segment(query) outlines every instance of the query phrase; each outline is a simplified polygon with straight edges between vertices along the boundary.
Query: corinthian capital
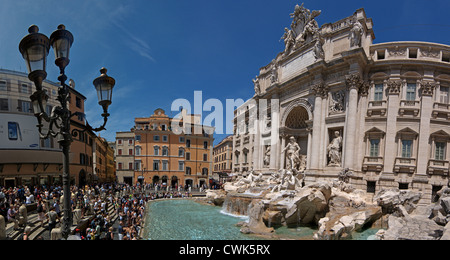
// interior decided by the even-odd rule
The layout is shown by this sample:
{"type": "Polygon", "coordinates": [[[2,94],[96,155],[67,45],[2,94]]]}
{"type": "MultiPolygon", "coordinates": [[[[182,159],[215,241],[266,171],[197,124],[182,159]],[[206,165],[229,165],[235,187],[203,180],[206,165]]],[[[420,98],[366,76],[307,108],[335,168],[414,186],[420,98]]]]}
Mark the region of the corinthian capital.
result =
{"type": "Polygon", "coordinates": [[[402,83],[401,81],[388,80],[387,83],[387,90],[389,94],[397,94],[397,96],[400,92],[401,87],[402,83]]]}
{"type": "Polygon", "coordinates": [[[318,84],[312,86],[312,88],[311,88],[315,96],[322,97],[322,98],[326,98],[328,95],[328,87],[322,82],[318,84]]]}
{"type": "Polygon", "coordinates": [[[363,81],[361,76],[359,73],[355,73],[346,76],[346,82],[348,89],[352,89],[354,88],[358,90],[359,90],[362,85],[363,85],[363,81]]]}
{"type": "Polygon", "coordinates": [[[437,85],[433,82],[427,81],[421,81],[420,83],[421,87],[421,91],[423,96],[433,96],[434,90],[436,86],[437,85]]]}

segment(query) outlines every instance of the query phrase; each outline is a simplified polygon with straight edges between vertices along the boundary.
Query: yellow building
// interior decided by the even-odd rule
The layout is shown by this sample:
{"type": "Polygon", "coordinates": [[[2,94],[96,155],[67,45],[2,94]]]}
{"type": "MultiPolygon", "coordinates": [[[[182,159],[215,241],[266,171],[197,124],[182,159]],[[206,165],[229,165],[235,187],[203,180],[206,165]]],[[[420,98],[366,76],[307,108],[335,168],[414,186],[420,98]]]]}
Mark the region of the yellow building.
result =
{"type": "MultiPolygon", "coordinates": [[[[175,133],[171,128],[173,118],[171,118],[161,109],[157,109],[152,116],[145,118],[136,118],[133,132],[135,136],[134,153],[134,183],[141,182],[149,184],[159,184],[163,186],[170,186],[174,188],[190,186],[194,188],[209,184],[209,177],[212,171],[212,160],[213,136],[206,133],[212,133],[213,128],[199,125],[198,117],[191,115],[188,117],[192,117],[191,124],[181,121],[185,128],[203,127],[201,134],[195,134],[193,130],[191,134],[179,133],[175,133]]],[[[130,148],[130,151],[121,151],[129,154],[134,152],[130,148]]]]}

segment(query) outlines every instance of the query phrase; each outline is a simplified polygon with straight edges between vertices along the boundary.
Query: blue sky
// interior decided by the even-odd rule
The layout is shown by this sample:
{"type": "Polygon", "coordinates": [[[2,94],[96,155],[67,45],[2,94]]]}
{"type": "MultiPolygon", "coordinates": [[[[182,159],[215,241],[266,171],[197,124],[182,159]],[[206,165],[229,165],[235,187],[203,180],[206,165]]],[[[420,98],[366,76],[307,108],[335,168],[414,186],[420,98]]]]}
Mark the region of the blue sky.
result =
{"type": "MultiPolygon", "coordinates": [[[[291,22],[289,15],[301,1],[291,0],[244,0],[240,1],[210,0],[82,0],[75,1],[62,0],[0,0],[0,68],[26,72],[25,64],[18,50],[18,44],[31,24],[39,25],[41,32],[49,36],[61,22],[73,33],[75,39],[71,52],[71,63],[66,69],[66,74],[75,80],[77,89],[87,97],[86,106],[87,119],[94,127],[101,123],[101,111],[92,82],[99,74],[99,68],[108,67],[108,74],[116,79],[117,84],[113,94],[113,103],[110,108],[111,115],[105,132],[100,135],[111,141],[115,139],[115,131],[128,131],[134,124],[134,117],[148,117],[157,108],[163,108],[171,117],[177,113],[169,111],[174,99],[183,98],[193,101],[194,91],[203,91],[203,99],[216,98],[225,103],[225,99],[249,99],[254,93],[252,80],[262,67],[266,65],[280,52],[284,50],[283,42],[279,40],[291,22]]],[[[317,19],[319,26],[337,21],[351,15],[359,8],[364,8],[367,15],[374,20],[375,43],[395,41],[427,41],[450,45],[450,2],[446,0],[414,1],[332,1],[304,0],[305,7],[311,10],[323,10],[317,19]]],[[[54,55],[50,53],[47,71],[49,80],[56,81],[59,71],[53,64],[54,55]]],[[[222,139],[225,135],[216,135],[216,143],[222,139]]],[[[204,117],[210,112],[205,112],[204,117]]]]}

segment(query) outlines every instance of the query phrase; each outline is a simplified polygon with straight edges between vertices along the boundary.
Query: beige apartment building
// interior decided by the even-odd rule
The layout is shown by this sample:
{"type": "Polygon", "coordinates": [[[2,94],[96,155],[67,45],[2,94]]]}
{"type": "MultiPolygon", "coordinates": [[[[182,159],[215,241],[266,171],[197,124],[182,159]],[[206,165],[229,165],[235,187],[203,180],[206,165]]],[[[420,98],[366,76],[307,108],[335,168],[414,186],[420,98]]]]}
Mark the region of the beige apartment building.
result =
{"type": "Polygon", "coordinates": [[[134,185],[134,155],[135,147],[134,149],[135,140],[135,136],[133,132],[117,132],[116,135],[115,153],[116,161],[116,169],[117,181],[120,183],[125,183],[130,185],[134,185]]]}
{"type": "Polygon", "coordinates": [[[431,203],[434,193],[449,183],[450,141],[450,106],[449,99],[450,77],[450,46],[442,44],[425,42],[391,42],[374,44],[375,34],[372,19],[367,17],[364,9],[357,10],[353,14],[338,21],[319,26],[315,19],[319,15],[326,16],[326,12],[311,11],[302,6],[297,6],[294,11],[290,28],[285,30],[285,50],[277,55],[271,63],[261,68],[260,73],[254,81],[255,96],[235,111],[235,134],[233,138],[233,172],[245,173],[253,169],[257,172],[269,173],[282,168],[296,168],[305,173],[306,183],[324,179],[335,179],[345,168],[353,172],[351,183],[357,187],[372,192],[391,187],[420,191],[424,194],[421,203],[431,203]],[[300,149],[294,156],[288,151],[297,144],[300,149]],[[252,107],[260,108],[257,113],[253,113],[252,107]]]}
{"type": "MultiPolygon", "coordinates": [[[[28,78],[28,74],[1,69],[0,72],[0,186],[12,187],[22,185],[29,185],[61,183],[62,169],[62,154],[56,139],[40,140],[38,130],[36,126],[38,123],[36,118],[33,113],[30,97],[34,90],[34,85],[28,78]]],[[[58,85],[49,81],[44,81],[43,86],[50,98],[47,104],[47,112],[49,113],[53,106],[57,105],[57,101],[53,98],[57,95],[58,85]]]]}
{"type": "Polygon", "coordinates": [[[215,146],[214,147],[213,151],[214,163],[214,173],[231,173],[232,171],[233,137],[234,136],[230,135],[223,139],[220,143],[215,146]]]}

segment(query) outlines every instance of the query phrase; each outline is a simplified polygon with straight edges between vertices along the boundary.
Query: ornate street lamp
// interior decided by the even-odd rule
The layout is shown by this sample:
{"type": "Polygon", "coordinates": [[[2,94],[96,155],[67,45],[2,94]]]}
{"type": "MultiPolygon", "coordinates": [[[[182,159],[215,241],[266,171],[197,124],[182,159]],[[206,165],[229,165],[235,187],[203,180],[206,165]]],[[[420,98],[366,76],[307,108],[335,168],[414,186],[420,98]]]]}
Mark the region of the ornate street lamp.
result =
{"type": "Polygon", "coordinates": [[[98,93],[99,103],[103,109],[104,124],[101,127],[93,129],[86,121],[86,128],[83,130],[73,129],[71,133],[70,119],[75,116],[80,116],[79,112],[71,113],[67,106],[69,99],[69,86],[65,84],[67,77],[65,74],[65,69],[70,62],[69,55],[74,39],[72,34],[66,30],[64,25],[59,25],[57,30],[51,34],[50,40],[46,35],[39,33],[39,29],[36,25],[32,25],[28,30],[29,34],[23,38],[19,45],[19,49],[26,63],[29,75],[28,78],[35,83],[36,90],[30,98],[32,102],[34,113],[38,120],[38,127],[41,139],[46,139],[50,137],[57,137],[63,152],[63,179],[64,201],[64,213],[62,230],[62,234],[65,239],[69,237],[72,224],[72,220],[69,163],[69,149],[74,137],[87,130],[97,132],[105,130],[107,119],[109,117],[108,108],[112,100],[112,91],[116,81],[113,78],[106,75],[107,69],[101,68],[101,75],[93,83],[98,93]],[[58,79],[60,82],[57,99],[61,105],[54,107],[50,115],[46,111],[46,105],[49,97],[42,88],[42,82],[47,78],[46,67],[50,46],[54,49],[55,55],[55,64],[60,68],[60,75],[58,79]],[[48,128],[44,130],[43,120],[48,123],[48,128]]]}

